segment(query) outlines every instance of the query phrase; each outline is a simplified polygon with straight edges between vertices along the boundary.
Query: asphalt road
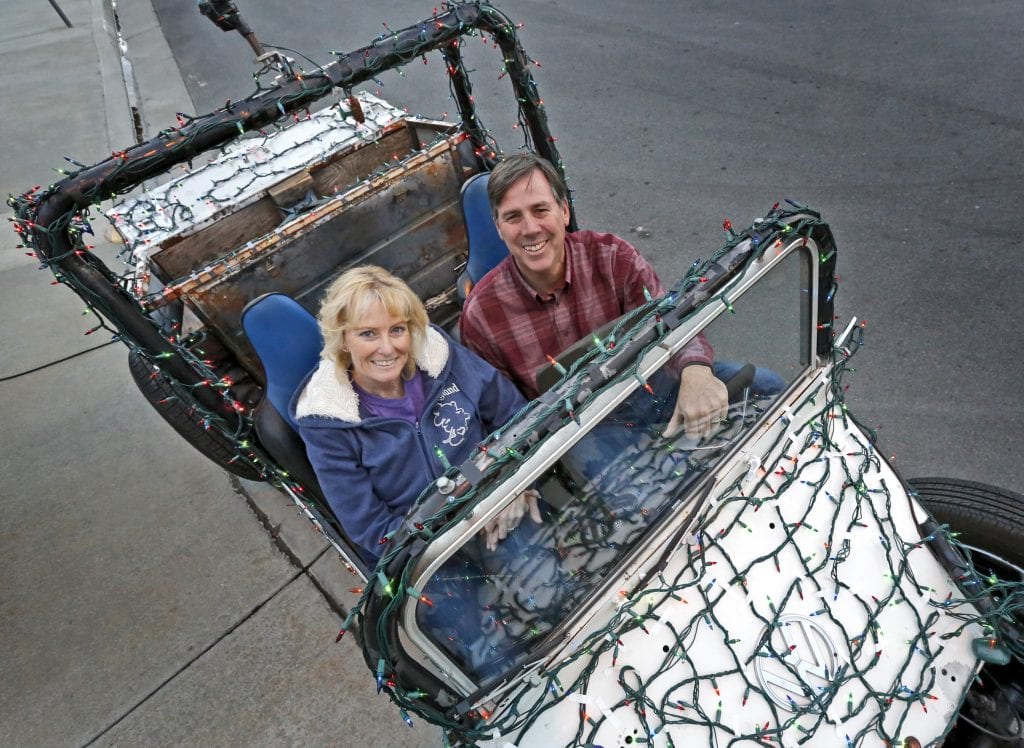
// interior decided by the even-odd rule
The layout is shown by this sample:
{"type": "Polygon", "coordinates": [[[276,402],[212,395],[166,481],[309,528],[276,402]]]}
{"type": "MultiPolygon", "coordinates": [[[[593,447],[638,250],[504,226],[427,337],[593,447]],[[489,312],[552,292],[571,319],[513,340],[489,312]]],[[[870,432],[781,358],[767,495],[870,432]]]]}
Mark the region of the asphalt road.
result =
{"type": "MultiPolygon", "coordinates": [[[[518,23],[526,50],[543,65],[534,72],[565,162],[581,225],[629,236],[669,282],[721,242],[723,218],[743,227],[779,200],[790,198],[814,207],[830,222],[840,247],[840,325],[854,315],[869,321],[867,345],[858,356],[849,394],[851,407],[863,422],[878,429],[881,447],[905,476],[941,475],[984,481],[1024,493],[1017,452],[1024,433],[1024,409],[1017,389],[1022,350],[1019,210],[1024,194],[1020,174],[1024,140],[1024,46],[1024,19],[1016,2],[821,2],[688,4],[665,0],[625,3],[602,0],[510,0],[501,6],[518,23]]],[[[398,29],[431,14],[431,4],[379,0],[373,4],[298,2],[260,3],[238,0],[244,17],[263,41],[300,51],[319,62],[331,61],[329,51],[355,49],[390,28],[398,29]]],[[[181,0],[154,0],[160,21],[199,113],[251,92],[252,55],[239,35],[222,33],[181,0]]],[[[409,64],[405,78],[391,73],[369,88],[415,113],[454,116],[439,58],[409,64]]],[[[472,42],[476,92],[486,123],[507,151],[521,145],[521,135],[512,130],[510,86],[499,80],[500,56],[488,45],[472,42]]]]}

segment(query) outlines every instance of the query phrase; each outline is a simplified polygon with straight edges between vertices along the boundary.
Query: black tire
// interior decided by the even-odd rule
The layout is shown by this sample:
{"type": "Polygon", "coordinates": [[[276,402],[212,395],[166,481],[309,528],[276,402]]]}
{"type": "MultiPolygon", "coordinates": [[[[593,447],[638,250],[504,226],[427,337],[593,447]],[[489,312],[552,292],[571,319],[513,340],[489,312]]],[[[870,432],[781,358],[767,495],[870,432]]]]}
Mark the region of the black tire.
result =
{"type": "Polygon", "coordinates": [[[201,453],[220,467],[242,478],[257,481],[264,480],[257,468],[241,460],[231,461],[238,454],[232,441],[219,430],[204,428],[199,419],[178,397],[170,382],[164,377],[159,375],[154,377],[152,367],[143,356],[133,350],[129,352],[128,363],[132,378],[147,401],[174,430],[201,453]]]}
{"type": "Polygon", "coordinates": [[[940,523],[945,523],[958,533],[960,542],[995,555],[1019,567],[1024,568],[1024,496],[1007,490],[980,483],[953,479],[928,477],[907,480],[919,499],[940,523]]]}
{"type": "MultiPolygon", "coordinates": [[[[975,570],[983,576],[993,571],[1006,581],[1024,582],[1024,496],[981,483],[945,478],[919,478],[907,481],[920,501],[939,522],[947,524],[959,534],[958,541],[974,549],[972,558],[975,570]]],[[[1024,742],[1019,736],[1024,717],[1022,686],[1024,675],[1019,661],[1013,660],[1005,666],[989,665],[972,687],[960,709],[957,722],[942,744],[949,746],[975,746],[982,748],[1001,746],[1023,746],[1024,742]]]]}

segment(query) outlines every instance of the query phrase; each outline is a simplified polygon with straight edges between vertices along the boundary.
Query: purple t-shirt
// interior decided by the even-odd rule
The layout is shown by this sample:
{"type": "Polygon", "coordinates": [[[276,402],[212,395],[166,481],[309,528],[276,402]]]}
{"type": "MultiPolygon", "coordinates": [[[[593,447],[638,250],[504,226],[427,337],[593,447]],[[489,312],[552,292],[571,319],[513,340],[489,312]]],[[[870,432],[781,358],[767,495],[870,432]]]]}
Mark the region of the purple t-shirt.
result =
{"type": "Polygon", "coordinates": [[[353,386],[360,399],[360,407],[367,415],[389,418],[398,418],[416,424],[423,407],[425,399],[422,375],[419,369],[416,369],[414,376],[405,383],[405,395],[400,398],[386,398],[371,394],[359,386],[353,380],[353,386]]]}

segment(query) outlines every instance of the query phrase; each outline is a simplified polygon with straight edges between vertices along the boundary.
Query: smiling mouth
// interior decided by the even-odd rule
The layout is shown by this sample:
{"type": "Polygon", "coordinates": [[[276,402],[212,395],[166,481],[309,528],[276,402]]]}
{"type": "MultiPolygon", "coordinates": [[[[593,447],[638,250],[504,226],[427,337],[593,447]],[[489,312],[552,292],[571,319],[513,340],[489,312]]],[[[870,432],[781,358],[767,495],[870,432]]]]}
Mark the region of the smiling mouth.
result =
{"type": "Polygon", "coordinates": [[[535,254],[539,252],[543,247],[546,243],[546,240],[539,243],[526,245],[522,245],[523,250],[528,254],[535,254]]]}
{"type": "Polygon", "coordinates": [[[370,362],[375,365],[381,367],[388,367],[394,364],[398,359],[396,358],[385,360],[374,360],[370,362]]]}

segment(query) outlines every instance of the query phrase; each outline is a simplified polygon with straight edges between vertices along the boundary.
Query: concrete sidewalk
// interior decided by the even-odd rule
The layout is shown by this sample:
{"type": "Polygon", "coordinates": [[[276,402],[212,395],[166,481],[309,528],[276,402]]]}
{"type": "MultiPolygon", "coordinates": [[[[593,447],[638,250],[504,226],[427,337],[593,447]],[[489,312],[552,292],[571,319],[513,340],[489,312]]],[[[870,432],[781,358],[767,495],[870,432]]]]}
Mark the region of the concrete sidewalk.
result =
{"type": "MultiPolygon", "coordinates": [[[[127,372],[125,346],[82,334],[96,324],[82,302],[16,246],[17,235],[5,228],[0,234],[0,399],[2,406],[0,528],[0,744],[10,746],[63,745],[269,745],[424,746],[441,744],[438,730],[422,723],[410,731],[387,699],[378,695],[354,641],[333,642],[355,580],[320,537],[273,488],[230,478],[177,437],[139,395],[127,372]]],[[[57,0],[74,26],[68,29],[49,3],[0,0],[5,22],[0,28],[0,81],[3,193],[18,193],[59,176],[50,169],[69,167],[63,155],[90,164],[174,122],[174,112],[193,108],[148,0],[121,0],[115,16],[109,0],[57,0]],[[118,23],[129,65],[119,55],[118,23]]],[[[210,25],[211,43],[219,43],[222,33],[210,25]]],[[[197,12],[192,2],[180,12],[197,12]]]]}

